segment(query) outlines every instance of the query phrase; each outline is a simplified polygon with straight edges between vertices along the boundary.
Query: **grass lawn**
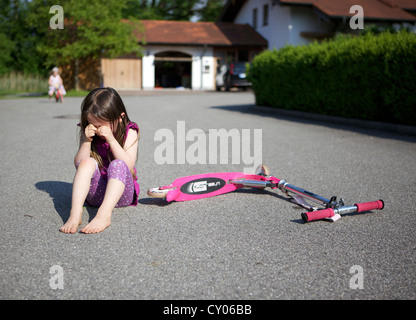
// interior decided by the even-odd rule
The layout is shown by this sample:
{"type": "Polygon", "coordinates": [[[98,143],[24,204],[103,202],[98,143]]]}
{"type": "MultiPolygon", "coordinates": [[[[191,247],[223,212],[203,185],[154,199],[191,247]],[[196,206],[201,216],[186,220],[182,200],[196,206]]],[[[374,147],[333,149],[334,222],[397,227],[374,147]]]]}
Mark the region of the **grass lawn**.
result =
{"type": "MultiPolygon", "coordinates": [[[[19,72],[11,72],[11,73],[4,75],[0,77],[0,99],[5,98],[12,98],[37,97],[48,97],[47,91],[48,89],[48,78],[35,74],[23,74],[19,72]]],[[[85,97],[88,93],[87,91],[83,91],[67,90],[66,97],[85,97]]]]}
{"type": "MultiPolygon", "coordinates": [[[[0,89],[0,99],[20,98],[31,97],[48,97],[47,91],[43,92],[26,92],[19,90],[8,90],[0,89]]],[[[69,90],[65,96],[66,97],[85,97],[89,92],[90,91],[86,91],[80,90],[82,91],[69,90]]]]}

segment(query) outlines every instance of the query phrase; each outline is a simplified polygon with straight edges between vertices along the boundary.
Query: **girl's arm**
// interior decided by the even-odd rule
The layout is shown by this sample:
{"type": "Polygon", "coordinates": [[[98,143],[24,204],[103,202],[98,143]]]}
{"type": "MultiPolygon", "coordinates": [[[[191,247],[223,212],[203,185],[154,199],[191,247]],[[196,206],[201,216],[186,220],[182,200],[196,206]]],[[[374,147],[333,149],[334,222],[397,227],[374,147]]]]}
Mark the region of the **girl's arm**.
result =
{"type": "Polygon", "coordinates": [[[82,159],[90,157],[91,143],[91,142],[86,141],[82,141],[81,140],[79,149],[78,151],[74,158],[74,163],[76,167],[78,163],[82,159]]]}
{"type": "Polygon", "coordinates": [[[138,132],[132,129],[129,130],[127,138],[125,142],[125,148],[121,147],[117,140],[114,137],[112,133],[110,128],[103,126],[97,129],[97,135],[105,138],[107,142],[110,146],[111,151],[115,159],[119,159],[124,161],[127,165],[130,170],[134,167],[136,160],[137,156],[138,142],[138,132]]]}
{"type": "Polygon", "coordinates": [[[74,158],[74,161],[75,167],[79,161],[85,158],[91,157],[90,156],[91,144],[93,136],[96,134],[97,130],[98,129],[91,124],[89,124],[81,135],[81,139],[79,149],[77,153],[74,158]]]}

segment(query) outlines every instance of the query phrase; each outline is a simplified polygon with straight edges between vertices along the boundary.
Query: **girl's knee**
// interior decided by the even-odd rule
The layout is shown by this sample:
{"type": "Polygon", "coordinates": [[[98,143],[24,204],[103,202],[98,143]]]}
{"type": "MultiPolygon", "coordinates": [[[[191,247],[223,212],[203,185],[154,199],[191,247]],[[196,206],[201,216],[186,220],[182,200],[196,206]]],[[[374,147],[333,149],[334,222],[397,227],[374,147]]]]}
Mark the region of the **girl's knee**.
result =
{"type": "Polygon", "coordinates": [[[127,165],[124,161],[119,159],[116,159],[112,161],[109,166],[109,171],[111,167],[111,169],[115,169],[120,170],[122,167],[123,171],[126,167],[128,171],[128,167],[127,165]]]}
{"type": "Polygon", "coordinates": [[[110,164],[108,168],[108,179],[115,178],[122,181],[126,184],[126,179],[131,175],[130,171],[127,165],[124,161],[119,159],[114,159],[110,164]]]}
{"type": "Polygon", "coordinates": [[[91,158],[84,158],[79,161],[78,160],[77,166],[76,164],[77,169],[84,168],[97,168],[98,166],[96,160],[90,157],[91,158]]]}

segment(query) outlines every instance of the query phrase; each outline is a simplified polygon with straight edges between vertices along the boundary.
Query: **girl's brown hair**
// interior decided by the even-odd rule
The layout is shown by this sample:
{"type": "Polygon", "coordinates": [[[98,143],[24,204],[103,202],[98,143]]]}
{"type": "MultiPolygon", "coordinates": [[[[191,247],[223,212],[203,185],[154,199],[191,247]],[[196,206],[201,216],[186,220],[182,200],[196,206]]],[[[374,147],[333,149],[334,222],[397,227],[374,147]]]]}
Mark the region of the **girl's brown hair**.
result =
{"type": "MultiPolygon", "coordinates": [[[[122,100],[118,93],[112,88],[97,88],[91,91],[84,99],[81,106],[81,133],[81,138],[85,131],[85,129],[89,123],[87,118],[89,113],[90,114],[102,120],[112,123],[114,136],[120,145],[120,146],[124,147],[126,134],[126,130],[127,126],[130,121],[126,109],[122,100]]],[[[91,156],[98,162],[100,169],[104,165],[101,157],[96,150],[96,143],[91,143],[91,156]]],[[[108,153],[109,161],[113,160],[108,153]]]]}

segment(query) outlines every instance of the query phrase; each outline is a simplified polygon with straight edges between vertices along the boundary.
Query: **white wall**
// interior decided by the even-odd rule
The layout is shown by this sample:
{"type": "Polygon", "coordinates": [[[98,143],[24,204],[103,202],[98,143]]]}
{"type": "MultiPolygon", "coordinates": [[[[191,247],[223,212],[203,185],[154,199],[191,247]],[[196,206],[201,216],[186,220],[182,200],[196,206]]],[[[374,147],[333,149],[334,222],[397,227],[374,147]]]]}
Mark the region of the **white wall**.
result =
{"type": "Polygon", "coordinates": [[[234,21],[236,23],[252,25],[253,8],[257,8],[257,27],[256,31],[262,35],[269,43],[268,49],[278,49],[288,44],[294,45],[305,44],[311,41],[300,36],[300,32],[330,32],[331,24],[326,22],[321,21],[311,8],[292,6],[282,6],[278,4],[272,5],[272,0],[249,0],[243,5],[234,21]],[[269,7],[269,24],[263,27],[263,8],[266,3],[269,7]]]}
{"type": "Polygon", "coordinates": [[[193,50],[192,77],[192,89],[197,90],[201,89],[204,90],[211,90],[215,88],[214,83],[215,75],[214,64],[213,49],[209,47],[204,47],[197,47],[193,50]]]}
{"type": "Polygon", "coordinates": [[[272,5],[272,0],[253,0],[245,2],[234,21],[236,23],[253,25],[253,9],[257,7],[257,27],[256,31],[262,35],[266,40],[267,38],[269,44],[268,49],[281,48],[289,42],[289,31],[288,27],[290,24],[290,8],[286,7],[282,7],[279,5],[272,5]],[[268,4],[269,10],[269,23],[265,27],[263,24],[263,8],[265,4],[268,4]]]}
{"type": "Polygon", "coordinates": [[[149,52],[147,54],[142,57],[142,83],[143,89],[153,89],[155,85],[155,78],[154,55],[149,52]]]}
{"type": "Polygon", "coordinates": [[[157,53],[165,51],[176,51],[188,54],[192,56],[192,89],[197,90],[213,90],[215,87],[214,83],[215,75],[214,64],[213,49],[209,47],[197,46],[199,47],[179,46],[145,46],[144,53],[142,60],[142,77],[143,89],[153,89],[155,84],[155,73],[154,58],[157,53]],[[209,67],[205,70],[205,66],[209,67]],[[204,70],[200,69],[204,68],[204,70]]]}
{"type": "Polygon", "coordinates": [[[313,39],[301,37],[299,33],[304,32],[330,33],[332,28],[332,24],[321,19],[315,14],[311,8],[297,7],[291,7],[291,16],[292,30],[291,30],[289,43],[294,45],[303,44],[307,44],[313,41],[313,39]]]}

